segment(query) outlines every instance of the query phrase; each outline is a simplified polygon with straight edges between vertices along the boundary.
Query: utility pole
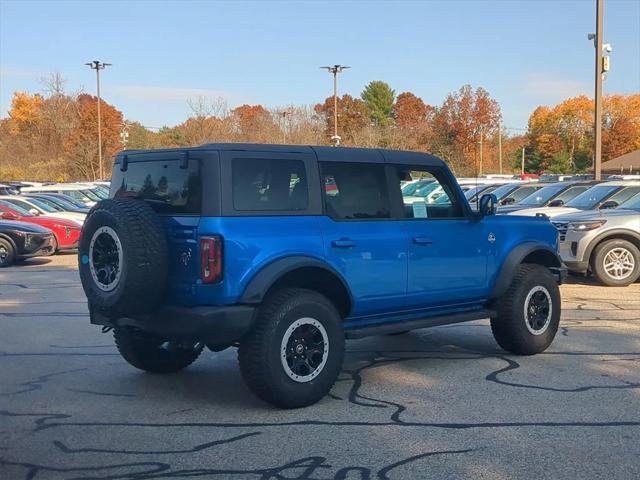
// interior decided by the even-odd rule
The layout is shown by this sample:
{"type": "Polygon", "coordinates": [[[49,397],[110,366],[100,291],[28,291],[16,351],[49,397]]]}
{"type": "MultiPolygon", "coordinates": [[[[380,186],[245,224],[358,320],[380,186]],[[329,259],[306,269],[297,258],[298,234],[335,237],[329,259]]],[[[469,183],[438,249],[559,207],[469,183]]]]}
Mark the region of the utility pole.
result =
{"type": "Polygon", "coordinates": [[[602,149],[601,138],[602,130],[602,90],[603,72],[608,69],[608,64],[605,70],[603,63],[603,28],[604,0],[596,0],[596,34],[590,33],[587,38],[594,41],[595,53],[595,102],[594,135],[594,156],[593,160],[594,180],[601,180],[601,159],[602,149]]]}
{"type": "Polygon", "coordinates": [[[502,127],[503,126],[499,125],[498,137],[499,151],[499,173],[503,175],[503,170],[502,149],[502,127]]]}
{"type": "Polygon", "coordinates": [[[479,145],[480,149],[479,156],[479,172],[478,176],[481,176],[483,171],[483,129],[484,128],[480,127],[480,138],[479,145]]]}
{"type": "Polygon", "coordinates": [[[97,93],[97,113],[98,135],[98,144],[99,166],[99,175],[100,179],[105,179],[104,174],[102,153],[101,118],[101,107],[100,84],[100,71],[113,64],[108,63],[103,63],[97,60],[93,61],[85,64],[96,71],[97,93]]]}
{"type": "Polygon", "coordinates": [[[521,174],[524,175],[525,171],[525,147],[522,147],[521,167],[521,174]]]}
{"type": "Polygon", "coordinates": [[[339,65],[335,65],[332,67],[327,66],[325,67],[319,67],[322,69],[326,69],[328,72],[333,74],[333,86],[334,108],[334,134],[331,138],[334,142],[337,147],[339,144],[341,139],[338,133],[338,124],[337,101],[337,74],[342,72],[342,71],[352,67],[339,65]]]}

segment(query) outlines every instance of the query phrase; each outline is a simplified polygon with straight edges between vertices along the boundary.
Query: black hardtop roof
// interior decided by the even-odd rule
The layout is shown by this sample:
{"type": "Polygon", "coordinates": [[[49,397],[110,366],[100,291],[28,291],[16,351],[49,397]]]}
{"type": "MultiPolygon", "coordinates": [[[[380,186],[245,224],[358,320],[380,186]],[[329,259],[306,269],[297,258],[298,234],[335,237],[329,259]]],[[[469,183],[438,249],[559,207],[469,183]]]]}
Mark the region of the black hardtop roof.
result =
{"type": "Polygon", "coordinates": [[[126,150],[117,154],[115,163],[119,163],[124,155],[135,157],[129,159],[135,161],[139,155],[163,154],[162,157],[167,158],[164,154],[179,153],[202,150],[229,151],[281,153],[315,154],[319,161],[386,163],[432,166],[445,166],[444,161],[433,155],[421,152],[382,149],[300,145],[256,144],[246,143],[212,143],[194,147],[188,147],[151,150],[126,150]]]}

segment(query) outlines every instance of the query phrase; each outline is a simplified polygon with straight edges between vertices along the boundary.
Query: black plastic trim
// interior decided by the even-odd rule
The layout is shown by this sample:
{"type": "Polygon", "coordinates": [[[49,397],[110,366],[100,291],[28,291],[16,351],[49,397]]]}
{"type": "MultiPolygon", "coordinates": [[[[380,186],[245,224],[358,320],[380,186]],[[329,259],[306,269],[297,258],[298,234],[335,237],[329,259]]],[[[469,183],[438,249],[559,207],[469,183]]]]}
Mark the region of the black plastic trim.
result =
{"type": "Polygon", "coordinates": [[[535,242],[526,242],[519,245],[512,250],[504,262],[497,277],[493,290],[490,296],[491,300],[497,298],[507,291],[513,279],[516,269],[528,255],[537,251],[544,251],[552,254],[556,261],[556,265],[553,265],[554,268],[560,268],[562,263],[557,253],[546,244],[535,242]]]}
{"type": "Polygon", "coordinates": [[[615,229],[611,229],[601,233],[597,236],[592,239],[586,249],[584,254],[583,260],[588,263],[590,261],[591,255],[598,244],[603,241],[614,238],[619,238],[620,235],[625,235],[634,238],[640,242],[640,234],[631,230],[619,228],[615,229]]]}
{"type": "Polygon", "coordinates": [[[479,310],[477,311],[460,313],[430,317],[422,319],[406,321],[402,321],[351,328],[344,331],[347,339],[356,339],[374,335],[381,335],[438,326],[477,320],[488,318],[495,316],[497,312],[490,310],[479,310]]]}
{"type": "Polygon", "coordinates": [[[310,257],[300,256],[292,256],[277,260],[267,265],[255,275],[245,289],[239,300],[239,303],[248,304],[255,304],[260,303],[271,286],[280,278],[285,274],[299,268],[310,267],[320,268],[334,275],[340,282],[349,295],[350,309],[353,304],[353,298],[350,290],[347,284],[340,274],[333,268],[319,260],[310,257]]]}

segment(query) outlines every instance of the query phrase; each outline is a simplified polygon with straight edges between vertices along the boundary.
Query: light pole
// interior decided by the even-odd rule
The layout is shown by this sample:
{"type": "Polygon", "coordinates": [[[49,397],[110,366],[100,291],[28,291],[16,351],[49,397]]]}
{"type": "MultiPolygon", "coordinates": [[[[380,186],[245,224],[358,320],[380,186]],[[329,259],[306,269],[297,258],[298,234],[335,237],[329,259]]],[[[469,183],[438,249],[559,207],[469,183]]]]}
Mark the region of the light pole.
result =
{"type": "Polygon", "coordinates": [[[113,64],[108,63],[104,63],[97,60],[93,61],[85,64],[96,71],[97,91],[97,112],[98,134],[98,143],[99,165],[99,173],[100,179],[104,179],[102,152],[101,125],[101,108],[100,85],[100,71],[113,64]]]}
{"type": "Polygon", "coordinates": [[[337,116],[338,118],[337,107],[337,74],[342,72],[342,71],[352,67],[339,65],[335,65],[331,67],[329,66],[319,68],[324,69],[333,74],[333,83],[334,111],[334,135],[330,138],[335,142],[335,146],[339,145],[341,139],[338,133],[337,116]]]}
{"type": "Polygon", "coordinates": [[[283,144],[286,144],[286,134],[287,120],[287,116],[291,116],[292,112],[291,110],[283,110],[280,115],[282,116],[282,124],[283,140],[283,144]]]}
{"type": "Polygon", "coordinates": [[[594,180],[601,180],[601,152],[602,114],[602,87],[603,65],[603,24],[604,0],[596,0],[596,34],[588,34],[588,39],[594,41],[595,53],[595,106],[594,137],[594,180]]]}

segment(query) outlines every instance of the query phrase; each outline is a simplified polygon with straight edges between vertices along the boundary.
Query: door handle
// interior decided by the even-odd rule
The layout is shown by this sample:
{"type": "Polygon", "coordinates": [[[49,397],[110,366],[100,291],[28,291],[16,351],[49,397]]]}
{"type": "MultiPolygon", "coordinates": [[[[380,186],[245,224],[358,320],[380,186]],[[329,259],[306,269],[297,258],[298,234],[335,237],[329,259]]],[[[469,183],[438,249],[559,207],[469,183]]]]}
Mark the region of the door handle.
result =
{"type": "Polygon", "coordinates": [[[419,236],[413,238],[413,243],[420,245],[430,245],[433,243],[429,238],[421,236],[419,236]]]}
{"type": "Polygon", "coordinates": [[[331,243],[332,247],[339,248],[349,248],[354,247],[356,246],[356,242],[350,239],[346,238],[344,238],[337,240],[333,240],[331,243]]]}

